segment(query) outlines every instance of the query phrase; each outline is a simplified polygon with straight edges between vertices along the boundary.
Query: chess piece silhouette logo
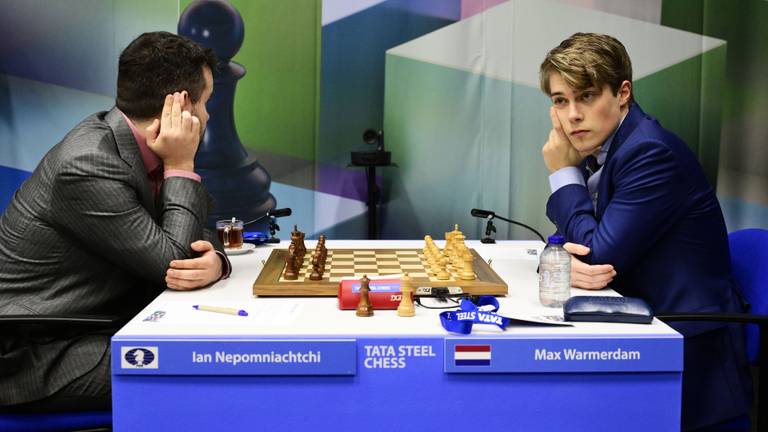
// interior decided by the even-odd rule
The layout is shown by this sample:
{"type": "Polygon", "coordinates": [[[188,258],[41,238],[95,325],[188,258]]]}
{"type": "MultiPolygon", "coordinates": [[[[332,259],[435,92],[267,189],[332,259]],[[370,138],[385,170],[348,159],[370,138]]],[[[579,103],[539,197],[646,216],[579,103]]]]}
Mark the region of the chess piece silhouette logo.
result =
{"type": "MultiPolygon", "coordinates": [[[[231,218],[235,214],[240,220],[252,220],[264,215],[276,207],[276,200],[270,192],[271,177],[255,158],[251,157],[241,143],[235,127],[234,114],[234,99],[237,81],[245,75],[245,67],[230,60],[239,51],[244,38],[244,24],[239,12],[228,2],[221,0],[199,0],[190,4],[182,14],[178,26],[178,33],[193,40],[201,45],[212,49],[220,61],[218,67],[213,73],[214,87],[212,96],[207,103],[207,110],[211,115],[195,159],[195,168],[209,192],[213,195],[216,205],[209,213],[208,226],[214,226],[216,220],[231,218]]],[[[267,231],[266,219],[255,230],[267,231]]]]}
{"type": "Polygon", "coordinates": [[[155,360],[156,356],[153,352],[147,349],[143,348],[135,348],[128,351],[124,354],[124,358],[126,362],[135,367],[140,368],[146,367],[151,365],[155,360]]]}

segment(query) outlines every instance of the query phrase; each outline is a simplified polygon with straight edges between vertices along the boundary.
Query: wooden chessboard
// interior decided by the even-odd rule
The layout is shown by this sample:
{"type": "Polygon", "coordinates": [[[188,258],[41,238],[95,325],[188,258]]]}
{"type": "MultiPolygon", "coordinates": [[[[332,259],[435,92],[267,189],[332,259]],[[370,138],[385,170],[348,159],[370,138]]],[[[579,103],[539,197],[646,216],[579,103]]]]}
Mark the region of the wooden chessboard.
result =
{"type": "Polygon", "coordinates": [[[450,265],[448,271],[451,276],[449,280],[440,280],[426,272],[428,267],[420,249],[329,249],[323,279],[319,281],[313,281],[308,278],[312,271],[311,260],[311,250],[307,251],[297,280],[285,280],[282,276],[288,251],[284,249],[274,249],[253,286],[253,293],[257,296],[337,296],[341,277],[379,276],[401,274],[408,271],[415,287],[454,286],[462,287],[465,293],[477,295],[506,295],[508,291],[507,285],[480,256],[474,249],[470,250],[474,258],[473,267],[477,277],[473,280],[462,280],[457,276],[461,269],[453,269],[450,265]]]}

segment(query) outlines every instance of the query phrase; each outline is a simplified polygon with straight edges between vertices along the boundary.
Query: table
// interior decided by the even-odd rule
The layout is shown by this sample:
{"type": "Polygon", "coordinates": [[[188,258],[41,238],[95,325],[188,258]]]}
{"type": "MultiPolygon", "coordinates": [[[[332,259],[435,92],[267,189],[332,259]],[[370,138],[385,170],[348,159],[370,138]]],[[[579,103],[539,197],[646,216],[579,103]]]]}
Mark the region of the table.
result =
{"type": "MultiPolygon", "coordinates": [[[[467,428],[514,430],[679,431],[683,348],[683,337],[657,319],[650,325],[577,323],[571,327],[515,326],[504,331],[492,326],[476,325],[471,336],[448,334],[439,323],[438,311],[418,308],[415,318],[400,318],[394,310],[377,310],[372,318],[358,318],[353,311],[339,311],[336,298],[254,298],[251,287],[273,246],[259,246],[254,253],[231,257],[233,276],[206,289],[190,292],[165,291],[112,338],[113,417],[115,430],[375,430],[456,430],[467,428]],[[491,359],[488,366],[458,366],[455,352],[481,351],[481,357],[491,359]],[[194,310],[195,304],[235,307],[249,311],[248,318],[194,310]]],[[[468,242],[509,285],[510,295],[500,299],[502,315],[557,315],[563,311],[543,307],[538,303],[536,266],[542,243],[510,241],[491,245],[468,242]]],[[[328,241],[328,247],[390,248],[421,247],[420,241],[328,241]]],[[[573,295],[597,294],[573,288],[573,295]]]]}

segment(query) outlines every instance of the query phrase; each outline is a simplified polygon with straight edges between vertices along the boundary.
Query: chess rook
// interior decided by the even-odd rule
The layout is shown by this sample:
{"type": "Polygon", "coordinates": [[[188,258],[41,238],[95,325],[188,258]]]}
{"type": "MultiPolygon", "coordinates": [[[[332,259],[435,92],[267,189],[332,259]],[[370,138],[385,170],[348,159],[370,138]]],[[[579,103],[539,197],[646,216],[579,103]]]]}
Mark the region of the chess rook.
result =
{"type": "Polygon", "coordinates": [[[408,273],[404,273],[401,279],[400,287],[401,291],[401,300],[397,310],[398,316],[405,317],[410,317],[415,316],[415,309],[412,298],[412,295],[414,291],[411,278],[408,275],[408,273]]]}

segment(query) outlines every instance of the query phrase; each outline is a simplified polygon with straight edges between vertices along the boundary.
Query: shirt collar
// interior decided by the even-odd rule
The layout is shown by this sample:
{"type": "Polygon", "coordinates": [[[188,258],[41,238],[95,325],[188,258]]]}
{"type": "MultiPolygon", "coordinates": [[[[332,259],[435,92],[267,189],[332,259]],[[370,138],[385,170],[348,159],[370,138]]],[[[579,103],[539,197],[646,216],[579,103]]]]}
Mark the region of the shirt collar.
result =
{"type": "Polygon", "coordinates": [[[150,174],[163,164],[161,160],[146,144],[146,138],[141,134],[136,126],[125,114],[120,111],[131,130],[139,148],[142,161],[143,161],[146,173],[150,174]]]}
{"type": "Polygon", "coordinates": [[[603,144],[600,149],[599,153],[597,156],[597,162],[600,167],[604,164],[614,137],[626,117],[628,113],[627,111],[622,117],[618,125],[612,133],[603,144]]]}

